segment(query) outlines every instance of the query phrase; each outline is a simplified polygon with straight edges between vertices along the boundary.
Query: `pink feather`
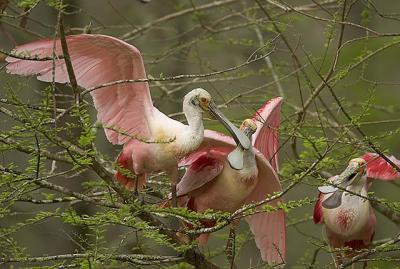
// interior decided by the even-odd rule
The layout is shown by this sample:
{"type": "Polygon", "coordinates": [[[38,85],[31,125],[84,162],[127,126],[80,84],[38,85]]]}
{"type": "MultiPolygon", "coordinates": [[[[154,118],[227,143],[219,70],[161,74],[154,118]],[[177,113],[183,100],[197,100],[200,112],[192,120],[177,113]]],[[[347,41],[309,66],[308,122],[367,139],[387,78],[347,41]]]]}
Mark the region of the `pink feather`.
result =
{"type": "MultiPolygon", "coordinates": [[[[362,157],[367,163],[366,167],[367,177],[380,180],[384,180],[388,181],[395,180],[400,178],[400,172],[396,171],[394,167],[376,153],[365,153],[362,157]]],[[[394,156],[390,156],[389,159],[400,168],[400,160],[396,159],[394,156]]]]}
{"type": "Polygon", "coordinates": [[[321,193],[319,193],[319,195],[314,207],[313,215],[313,219],[314,223],[321,223],[323,220],[322,204],[323,194],[321,193]]]}
{"type": "Polygon", "coordinates": [[[224,165],[224,159],[227,153],[220,151],[216,151],[212,152],[202,152],[202,155],[198,156],[198,158],[191,163],[187,170],[185,174],[182,178],[177,186],[177,196],[183,196],[189,193],[202,187],[206,184],[211,181],[220,174],[223,169],[224,165]]]}
{"type": "MultiPolygon", "coordinates": [[[[269,213],[259,213],[245,218],[248,223],[251,230],[254,235],[256,244],[260,250],[262,259],[270,264],[277,264],[285,262],[286,258],[286,234],[285,213],[281,210],[269,213]]],[[[261,201],[273,193],[282,191],[282,189],[277,175],[266,159],[261,153],[257,153],[256,156],[257,165],[259,172],[258,176],[259,180],[258,183],[251,194],[246,199],[245,204],[261,201]]],[[[269,205],[275,206],[283,200],[279,198],[269,203],[269,205]]]]}
{"type": "MultiPolygon", "coordinates": [[[[138,49],[118,39],[109,36],[81,34],[66,37],[68,48],[78,85],[86,89],[119,80],[136,79],[145,79],[146,75],[142,58],[138,49]]],[[[135,135],[147,139],[151,136],[147,120],[152,117],[153,107],[148,85],[144,82],[122,84],[101,88],[91,92],[97,112],[98,119],[107,127],[111,127],[121,132],[116,132],[106,128],[105,132],[109,141],[114,144],[123,144],[130,140],[130,136],[124,135],[121,131],[130,135],[135,135]]],[[[52,75],[53,61],[30,61],[7,57],[7,72],[22,75],[36,75],[40,81],[52,82],[52,75]]],[[[15,53],[22,53],[40,57],[53,57],[53,46],[55,45],[54,53],[58,56],[63,56],[60,41],[48,39],[32,42],[15,48],[15,53]]],[[[69,79],[63,59],[55,60],[55,81],[61,83],[68,83],[69,79]]]]}
{"type": "Polygon", "coordinates": [[[280,117],[281,105],[284,98],[278,97],[268,101],[259,109],[257,111],[253,117],[253,120],[255,120],[257,126],[257,130],[253,136],[253,146],[261,152],[267,159],[276,172],[278,169],[278,152],[279,136],[278,131],[280,124],[280,117]]]}

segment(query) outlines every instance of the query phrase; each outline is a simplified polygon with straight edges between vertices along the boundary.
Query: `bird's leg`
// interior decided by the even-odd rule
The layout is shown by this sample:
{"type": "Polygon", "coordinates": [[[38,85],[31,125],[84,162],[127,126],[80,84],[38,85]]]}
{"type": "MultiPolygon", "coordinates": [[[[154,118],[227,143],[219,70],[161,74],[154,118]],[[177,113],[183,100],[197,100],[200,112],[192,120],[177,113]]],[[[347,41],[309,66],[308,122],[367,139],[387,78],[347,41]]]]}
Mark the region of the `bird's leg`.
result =
{"type": "Polygon", "coordinates": [[[131,189],[133,188],[134,195],[135,195],[141,204],[144,204],[144,195],[140,194],[139,189],[140,188],[143,186],[146,181],[147,174],[143,173],[142,174],[138,174],[134,180],[133,178],[127,183],[126,187],[129,189],[131,189]]]}
{"type": "Polygon", "coordinates": [[[228,261],[230,264],[230,269],[235,269],[236,267],[236,266],[234,262],[235,256],[235,225],[231,223],[229,235],[225,251],[228,261]]]}
{"type": "Polygon", "coordinates": [[[172,207],[177,207],[177,192],[176,188],[178,181],[178,167],[176,166],[167,172],[171,182],[171,185],[172,207]]]}
{"type": "Polygon", "coordinates": [[[136,180],[134,182],[134,193],[138,200],[141,205],[145,204],[144,203],[144,196],[140,194],[138,187],[139,177],[140,177],[139,174],[136,178],[136,180]]]}

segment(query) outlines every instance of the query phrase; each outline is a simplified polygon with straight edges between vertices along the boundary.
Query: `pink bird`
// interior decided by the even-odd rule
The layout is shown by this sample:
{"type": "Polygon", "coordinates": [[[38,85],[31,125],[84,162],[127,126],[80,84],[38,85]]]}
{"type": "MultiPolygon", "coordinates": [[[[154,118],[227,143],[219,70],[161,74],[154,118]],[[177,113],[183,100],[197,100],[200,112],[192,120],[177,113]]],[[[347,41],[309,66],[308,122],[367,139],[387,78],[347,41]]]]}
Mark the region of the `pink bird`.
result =
{"type": "MultiPolygon", "coordinates": [[[[358,250],[368,248],[372,241],[374,234],[376,222],[376,218],[369,201],[359,196],[368,197],[368,190],[371,185],[373,179],[383,180],[388,181],[400,178],[400,173],[396,171],[393,167],[377,154],[371,153],[367,153],[360,158],[351,159],[348,166],[340,175],[333,176],[328,180],[349,192],[344,193],[337,188],[332,186],[325,186],[319,187],[320,192],[318,201],[315,203],[313,218],[315,223],[320,223],[324,224],[326,236],[331,247],[338,248],[348,247],[354,250],[358,250]],[[357,194],[357,195],[349,193],[350,192],[357,194]]],[[[343,261],[343,257],[338,253],[335,260],[336,265],[340,265],[343,261]]],[[[390,160],[398,166],[400,165],[400,161],[391,155],[390,160]]],[[[354,254],[351,251],[344,256],[350,256],[354,254]]]]}
{"type": "MultiPolygon", "coordinates": [[[[177,164],[180,159],[198,148],[203,140],[204,130],[202,119],[202,112],[207,111],[221,122],[231,133],[237,142],[246,148],[250,148],[250,142],[234,125],[230,123],[216,107],[210,94],[206,91],[199,88],[191,91],[184,98],[182,107],[189,125],[185,125],[168,117],[153,106],[147,82],[117,84],[101,88],[90,92],[93,98],[98,120],[103,124],[107,139],[113,144],[123,145],[123,149],[117,160],[118,164],[137,175],[136,187],[140,187],[145,184],[148,173],[159,171],[166,171],[172,183],[172,192],[174,197],[177,180],[177,164]],[[131,137],[139,137],[146,140],[155,141],[163,141],[174,140],[170,143],[145,143],[131,137]]],[[[146,79],[146,75],[143,60],[137,48],[112,36],[83,34],[66,37],[69,53],[78,85],[86,89],[121,80],[127,80],[146,79]]],[[[53,80],[53,61],[36,61],[8,57],[7,71],[12,74],[27,75],[36,75],[39,80],[49,82],[53,80]]],[[[63,56],[60,40],[46,39],[37,41],[20,46],[13,51],[17,54],[36,56],[40,58],[53,56],[53,49],[56,56],[63,56]]],[[[56,59],[55,64],[55,81],[61,83],[69,83],[69,78],[64,59],[56,59]]],[[[118,171],[115,176],[123,184],[130,188],[134,185],[132,178],[118,171]]]]}
{"type": "MultiPolygon", "coordinates": [[[[252,120],[248,119],[243,122],[240,129],[250,138],[254,136],[253,146],[245,150],[239,143],[237,147],[231,138],[214,131],[205,131],[205,139],[197,151],[185,159],[182,163],[187,166],[187,170],[177,187],[178,204],[198,212],[203,212],[208,209],[212,209],[216,211],[233,212],[245,204],[261,201],[271,194],[282,190],[278,177],[273,167],[277,168],[277,157],[278,139],[277,130],[279,126],[280,109],[282,98],[275,98],[264,105],[255,115],[252,120]],[[268,160],[271,160],[271,166],[268,160]]],[[[255,242],[261,253],[262,259],[270,264],[284,263],[286,253],[285,236],[286,238],[285,219],[283,211],[255,214],[246,218],[255,237],[255,242]]],[[[206,244],[209,234],[203,234],[198,237],[199,244],[206,244]]],[[[275,206],[282,200],[278,199],[270,203],[275,206]]],[[[203,223],[207,226],[212,226],[214,223],[203,223]]]]}

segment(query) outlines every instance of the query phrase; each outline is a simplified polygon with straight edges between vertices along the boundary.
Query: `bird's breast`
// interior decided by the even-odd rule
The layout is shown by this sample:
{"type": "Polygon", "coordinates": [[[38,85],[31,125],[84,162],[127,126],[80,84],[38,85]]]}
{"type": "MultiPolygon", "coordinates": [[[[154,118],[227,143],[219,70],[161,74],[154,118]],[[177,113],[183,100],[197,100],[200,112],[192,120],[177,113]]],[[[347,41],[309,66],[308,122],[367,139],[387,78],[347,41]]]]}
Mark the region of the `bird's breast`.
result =
{"type": "Polygon", "coordinates": [[[156,140],[161,141],[168,141],[173,140],[169,143],[163,143],[155,144],[159,146],[158,147],[158,153],[168,158],[172,158],[177,161],[197,149],[200,145],[203,139],[203,135],[197,135],[199,134],[189,132],[187,126],[179,126],[183,128],[176,129],[166,128],[157,128],[154,132],[154,136],[156,140]]]}
{"type": "MultiPolygon", "coordinates": [[[[360,232],[365,226],[368,222],[370,206],[368,201],[358,196],[347,194],[343,195],[342,203],[340,207],[333,209],[327,209],[322,206],[322,213],[323,211],[325,225],[332,231],[344,237],[352,238],[350,237],[360,232]]],[[[326,198],[330,196],[326,196],[326,198]]]]}

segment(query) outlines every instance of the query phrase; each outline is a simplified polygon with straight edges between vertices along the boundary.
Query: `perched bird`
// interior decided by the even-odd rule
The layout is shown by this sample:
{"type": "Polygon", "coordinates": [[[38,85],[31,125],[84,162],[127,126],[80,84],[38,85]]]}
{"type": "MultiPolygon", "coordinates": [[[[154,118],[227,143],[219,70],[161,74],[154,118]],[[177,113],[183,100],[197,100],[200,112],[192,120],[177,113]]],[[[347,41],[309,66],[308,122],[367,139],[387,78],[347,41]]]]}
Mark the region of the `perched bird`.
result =
{"type": "MultiPolygon", "coordinates": [[[[135,82],[114,84],[91,91],[97,113],[97,118],[103,125],[107,139],[113,144],[123,145],[123,149],[116,160],[119,165],[137,175],[136,183],[129,177],[120,172],[116,172],[116,178],[129,188],[142,186],[146,181],[147,173],[159,171],[166,171],[172,183],[172,193],[174,198],[177,179],[177,164],[180,159],[198,148],[203,140],[204,130],[202,119],[202,112],[207,111],[224,124],[238,142],[245,148],[250,148],[250,141],[234,125],[229,122],[217,108],[208,92],[203,89],[194,89],[185,96],[183,102],[183,111],[186,117],[188,126],[168,117],[153,106],[147,82],[135,82]],[[147,143],[138,140],[134,137],[152,141],[173,141],[169,143],[147,143]]],[[[123,41],[113,37],[102,35],[81,34],[66,37],[70,57],[78,85],[86,89],[121,80],[129,80],[146,79],[146,75],[143,60],[137,48],[123,41]]],[[[27,75],[36,75],[39,80],[49,82],[53,80],[53,64],[55,65],[54,76],[55,81],[61,83],[69,83],[69,78],[64,59],[48,60],[28,60],[19,58],[7,57],[7,71],[12,74],[27,75]]],[[[14,50],[14,54],[35,56],[40,58],[56,56],[63,56],[60,40],[45,39],[19,46],[14,50]]]]}
{"type": "MultiPolygon", "coordinates": [[[[275,98],[264,105],[256,114],[253,119],[248,119],[242,122],[240,129],[251,140],[252,135],[254,136],[253,147],[246,149],[239,144],[235,145],[234,141],[229,137],[213,131],[206,131],[204,141],[198,150],[183,160],[181,164],[187,165],[187,171],[177,186],[178,205],[185,206],[193,211],[202,212],[208,209],[212,209],[216,211],[233,212],[245,204],[261,201],[270,194],[281,191],[281,186],[276,173],[273,167],[277,167],[277,156],[276,152],[278,141],[277,130],[279,126],[279,117],[282,98],[275,98]],[[261,120],[263,117],[263,122],[256,122],[255,120],[261,120]],[[272,160],[273,168],[270,164],[268,160],[272,160]]],[[[284,263],[286,253],[285,236],[285,219],[284,214],[281,210],[269,213],[257,213],[246,218],[255,237],[255,242],[261,253],[262,259],[270,264],[284,263]]],[[[203,234],[198,237],[199,244],[206,244],[209,234],[203,234]]],[[[276,206],[280,198],[268,204],[276,206]]],[[[214,223],[205,222],[205,226],[212,226],[214,223]]]]}
{"type": "MultiPolygon", "coordinates": [[[[368,197],[368,190],[372,183],[372,179],[385,180],[394,180],[400,178],[400,173],[395,170],[390,164],[377,154],[371,153],[367,153],[360,158],[351,159],[348,166],[340,175],[333,176],[328,180],[334,185],[339,186],[348,192],[343,192],[335,186],[325,186],[319,187],[320,192],[318,201],[315,203],[313,218],[315,223],[320,223],[324,224],[326,236],[330,246],[336,248],[348,247],[354,250],[358,250],[368,248],[372,241],[374,234],[376,222],[375,214],[370,203],[366,198],[368,197]]],[[[338,266],[344,261],[342,256],[339,252],[335,258],[335,262],[338,266]]],[[[400,165],[400,161],[391,155],[390,160],[398,166],[400,165]]],[[[344,257],[353,255],[352,251],[345,253],[344,257]]]]}

